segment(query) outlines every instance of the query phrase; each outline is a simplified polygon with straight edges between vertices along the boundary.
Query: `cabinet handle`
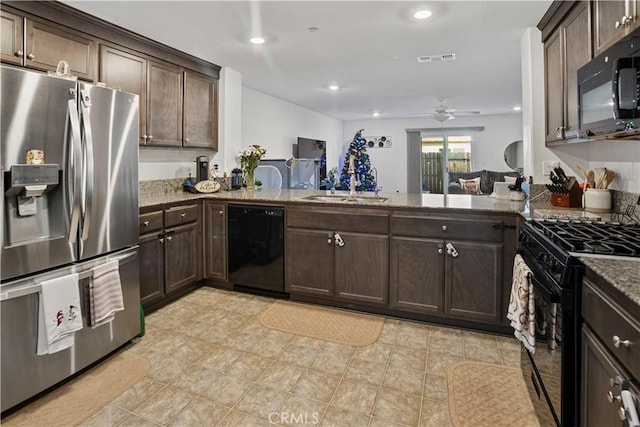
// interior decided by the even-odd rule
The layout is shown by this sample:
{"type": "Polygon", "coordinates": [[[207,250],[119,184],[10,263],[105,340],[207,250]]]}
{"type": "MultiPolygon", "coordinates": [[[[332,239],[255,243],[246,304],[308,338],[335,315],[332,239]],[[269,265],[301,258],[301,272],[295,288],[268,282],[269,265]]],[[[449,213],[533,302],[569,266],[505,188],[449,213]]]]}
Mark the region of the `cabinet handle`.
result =
{"type": "Polygon", "coordinates": [[[621,421],[622,419],[622,421],[626,420],[626,410],[623,405],[618,409],[618,415],[621,421]]]}
{"type": "Polygon", "coordinates": [[[607,399],[612,405],[614,402],[615,401],[620,401],[622,397],[618,396],[614,396],[613,392],[612,391],[608,391],[607,394],[607,399]]]}
{"type": "Polygon", "coordinates": [[[184,218],[186,217],[186,213],[181,213],[181,217],[184,218]]]}
{"type": "Polygon", "coordinates": [[[36,56],[32,53],[31,53],[27,55],[27,57],[29,60],[33,60],[35,57],[36,56]]]}
{"type": "Polygon", "coordinates": [[[167,241],[171,241],[172,240],[172,236],[168,236],[166,237],[167,241]]]}
{"type": "Polygon", "coordinates": [[[623,346],[628,348],[629,347],[632,345],[631,341],[627,340],[621,340],[621,338],[616,335],[615,334],[612,338],[612,341],[615,348],[620,348],[620,345],[624,345],[623,346]]]}
{"type": "Polygon", "coordinates": [[[22,57],[24,53],[22,50],[18,50],[13,54],[17,57],[22,57]]]}
{"type": "Polygon", "coordinates": [[[343,247],[345,244],[344,240],[342,238],[339,233],[335,233],[334,236],[335,244],[339,246],[339,247],[343,247]]]}
{"type": "Polygon", "coordinates": [[[447,253],[450,255],[455,258],[456,257],[459,255],[458,252],[452,243],[448,242],[447,244],[446,242],[447,253]]]}
{"type": "Polygon", "coordinates": [[[331,244],[332,242],[332,233],[329,233],[328,236],[328,244],[331,244]]]}
{"type": "Polygon", "coordinates": [[[442,231],[446,231],[445,232],[447,231],[447,226],[445,225],[442,226],[442,231]]]}
{"type": "Polygon", "coordinates": [[[144,221],[143,224],[145,227],[149,225],[150,223],[148,220],[146,221],[144,221]]]}
{"type": "Polygon", "coordinates": [[[154,136],[150,135],[147,137],[149,140],[153,139],[153,137],[154,136]]]}
{"type": "Polygon", "coordinates": [[[160,238],[159,240],[162,245],[164,242],[164,238],[160,238]]]}
{"type": "Polygon", "coordinates": [[[223,212],[221,209],[219,212],[218,210],[219,216],[223,216],[223,212]]]}
{"type": "Polygon", "coordinates": [[[190,142],[189,141],[189,138],[185,138],[184,141],[186,143],[190,142]]]}
{"type": "Polygon", "coordinates": [[[443,249],[442,248],[438,248],[438,254],[442,254],[443,253],[443,249]]]}

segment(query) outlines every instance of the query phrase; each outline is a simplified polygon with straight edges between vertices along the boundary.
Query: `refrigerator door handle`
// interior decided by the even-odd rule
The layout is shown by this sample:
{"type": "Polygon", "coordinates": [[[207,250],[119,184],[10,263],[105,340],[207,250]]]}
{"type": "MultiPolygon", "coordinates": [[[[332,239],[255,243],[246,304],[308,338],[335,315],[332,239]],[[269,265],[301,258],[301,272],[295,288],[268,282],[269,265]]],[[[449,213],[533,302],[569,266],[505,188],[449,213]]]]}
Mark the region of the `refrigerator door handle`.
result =
{"type": "Polygon", "coordinates": [[[92,209],[94,172],[93,141],[90,114],[91,100],[86,90],[80,90],[80,100],[82,112],[82,118],[81,122],[83,126],[84,156],[84,171],[83,175],[85,180],[84,184],[83,205],[83,217],[82,240],[87,240],[89,233],[92,209]]]}
{"type": "Polygon", "coordinates": [[[82,183],[80,169],[82,161],[81,135],[79,118],[75,98],[68,100],[68,111],[69,121],[71,125],[71,142],[72,142],[69,159],[71,172],[68,176],[71,193],[71,217],[68,241],[73,244],[76,241],[81,207],[80,191],[82,183]]]}

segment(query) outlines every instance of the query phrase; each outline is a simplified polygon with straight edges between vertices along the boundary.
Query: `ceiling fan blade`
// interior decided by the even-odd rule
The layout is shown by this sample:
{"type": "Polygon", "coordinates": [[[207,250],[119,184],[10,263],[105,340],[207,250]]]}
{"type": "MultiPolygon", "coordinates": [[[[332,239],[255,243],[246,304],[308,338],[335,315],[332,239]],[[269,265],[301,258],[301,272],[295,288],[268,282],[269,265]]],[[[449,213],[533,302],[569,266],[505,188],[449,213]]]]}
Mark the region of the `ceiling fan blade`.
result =
{"type": "Polygon", "coordinates": [[[450,114],[459,115],[473,115],[480,114],[480,111],[464,110],[449,110],[450,114]]]}

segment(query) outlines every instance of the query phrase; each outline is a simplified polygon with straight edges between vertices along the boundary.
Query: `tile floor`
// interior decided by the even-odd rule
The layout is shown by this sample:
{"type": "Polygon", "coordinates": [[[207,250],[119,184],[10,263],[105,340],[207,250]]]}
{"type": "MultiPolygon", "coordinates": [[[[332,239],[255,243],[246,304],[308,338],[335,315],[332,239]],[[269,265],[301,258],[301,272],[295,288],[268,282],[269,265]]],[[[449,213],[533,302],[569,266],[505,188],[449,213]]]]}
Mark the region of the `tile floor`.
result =
{"type": "Polygon", "coordinates": [[[446,369],[450,364],[466,359],[515,366],[520,363],[520,351],[515,339],[387,318],[379,340],[368,347],[351,347],[271,330],[260,325],[258,316],[274,301],[265,298],[202,287],[178,301],[149,315],[146,320],[146,334],[125,350],[146,356],[152,362],[149,374],[84,423],[83,426],[256,426],[265,425],[376,426],[449,426],[446,369]]]}

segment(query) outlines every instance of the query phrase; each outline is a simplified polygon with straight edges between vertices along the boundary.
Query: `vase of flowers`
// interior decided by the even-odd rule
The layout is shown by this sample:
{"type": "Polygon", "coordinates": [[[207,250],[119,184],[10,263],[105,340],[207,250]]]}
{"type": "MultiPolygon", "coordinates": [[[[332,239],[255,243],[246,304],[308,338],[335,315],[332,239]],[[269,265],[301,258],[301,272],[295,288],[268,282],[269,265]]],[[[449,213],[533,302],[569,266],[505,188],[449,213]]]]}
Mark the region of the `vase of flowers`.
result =
{"type": "Polygon", "coordinates": [[[240,166],[243,172],[244,180],[247,189],[254,189],[255,184],[254,175],[255,170],[259,163],[266,153],[266,149],[265,149],[259,145],[254,144],[243,150],[239,150],[238,156],[240,159],[240,166]]]}

